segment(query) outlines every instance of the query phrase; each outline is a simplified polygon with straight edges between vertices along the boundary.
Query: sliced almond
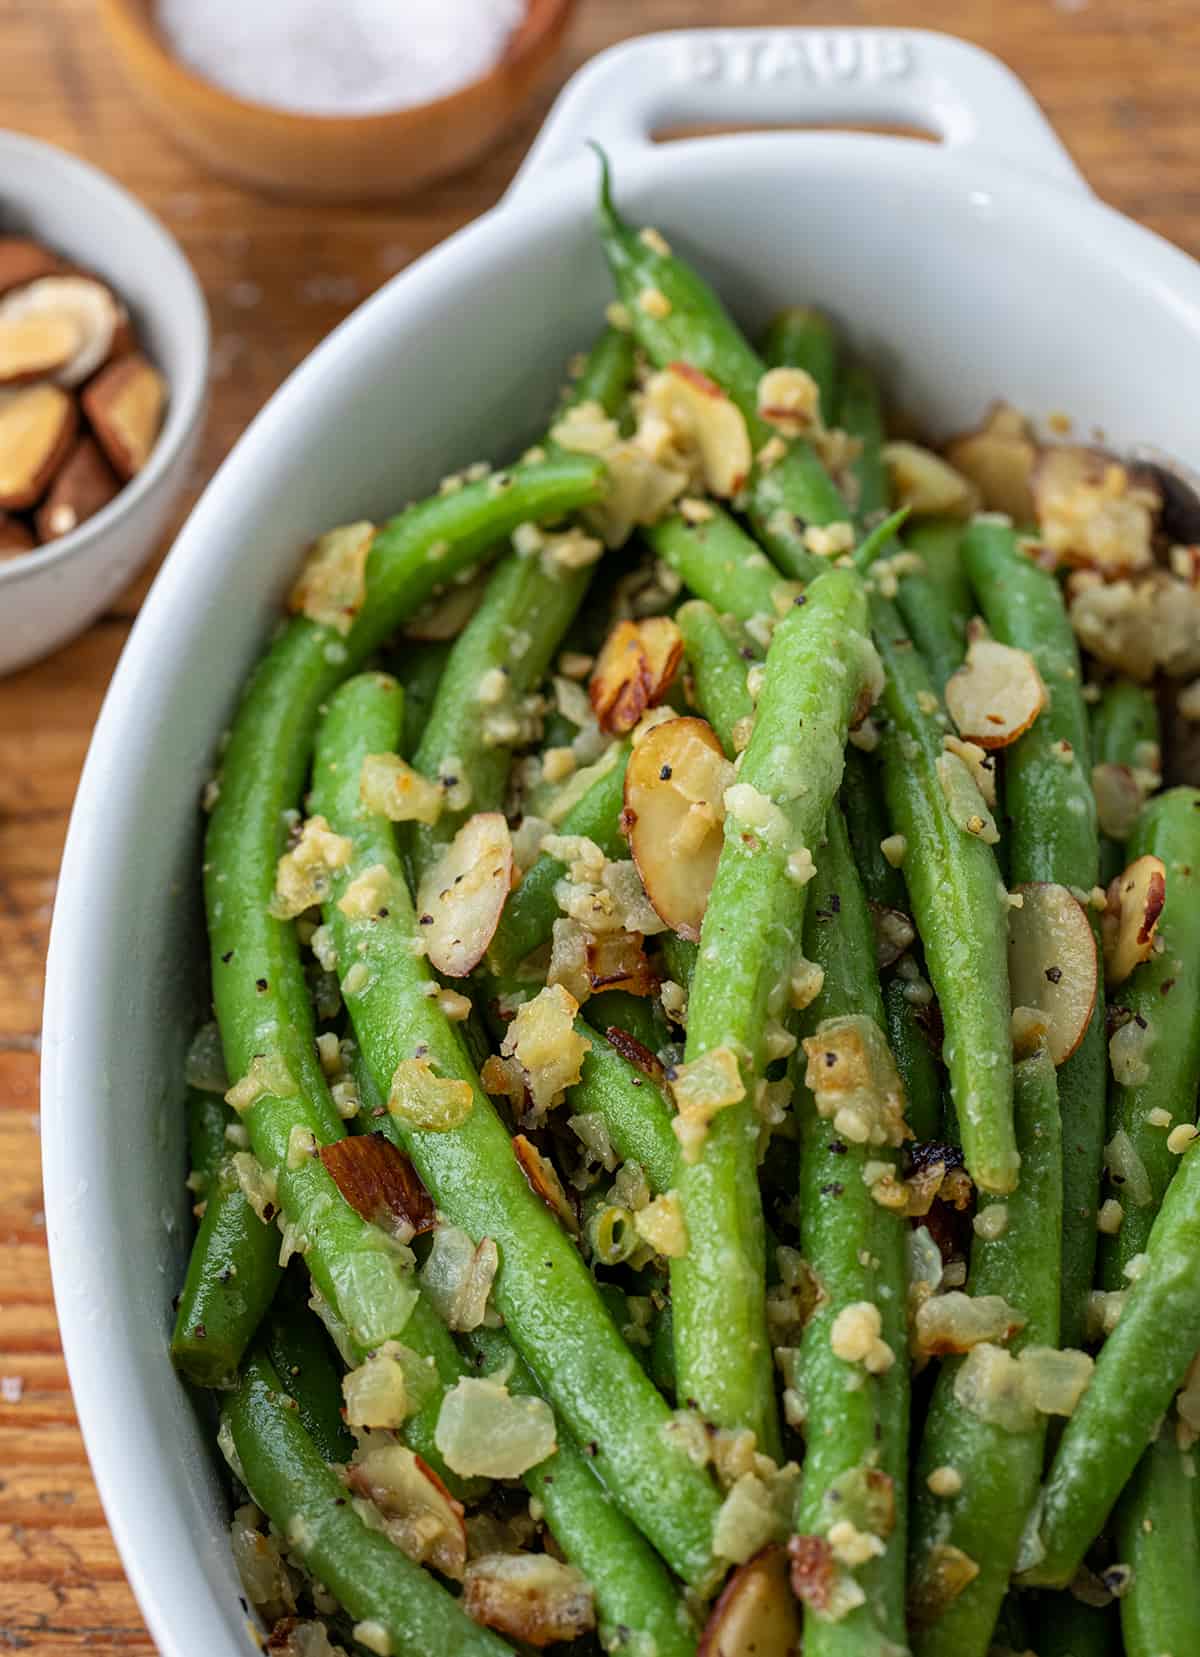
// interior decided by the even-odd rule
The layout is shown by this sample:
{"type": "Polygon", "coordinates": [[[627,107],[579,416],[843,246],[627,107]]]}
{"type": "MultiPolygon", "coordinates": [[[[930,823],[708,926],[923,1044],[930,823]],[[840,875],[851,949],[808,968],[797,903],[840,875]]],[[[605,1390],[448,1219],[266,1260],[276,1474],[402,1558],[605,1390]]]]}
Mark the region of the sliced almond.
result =
{"type": "Polygon", "coordinates": [[[1164,501],[1154,476],[1143,469],[1129,469],[1104,451],[1060,444],[1043,450],[1031,479],[1041,539],[1049,551],[1067,564],[1095,570],[1107,580],[1146,569],[1153,563],[1153,535],[1164,501]]]}
{"type": "Polygon", "coordinates": [[[24,238],[0,238],[0,295],[53,274],[60,269],[60,262],[57,256],[38,242],[24,238]]]}
{"type": "Polygon", "coordinates": [[[769,1545],[735,1570],[714,1605],[699,1643],[697,1657],[798,1657],[801,1633],[797,1602],[791,1590],[787,1550],[781,1545],[769,1545]]]}
{"type": "Polygon", "coordinates": [[[1114,987],[1124,982],[1138,965],[1148,959],[1153,952],[1155,936],[1166,898],[1166,872],[1164,863],[1155,856],[1147,854],[1137,859],[1109,884],[1107,905],[1101,921],[1107,985],[1114,987]]]}
{"type": "Polygon", "coordinates": [[[16,557],[33,550],[36,544],[33,534],[25,523],[0,511],[0,562],[16,557]]]}
{"type": "Polygon", "coordinates": [[[132,478],[146,462],[159,433],[167,396],[166,382],[156,369],[141,353],[133,353],[114,362],[104,369],[81,395],[84,411],[102,448],[119,476],[125,480],[132,478]]]}
{"type": "Polygon", "coordinates": [[[702,719],[686,717],[667,721],[651,730],[632,752],[625,777],[623,825],[634,861],[652,907],[665,923],[684,938],[697,942],[723,843],[724,793],[735,775],[712,728],[702,719]]]}
{"type": "Polygon", "coordinates": [[[1095,1003],[1098,983],[1097,951],[1091,925],[1083,907],[1066,887],[1052,883],[1029,883],[1015,889],[1023,897],[1021,907],[1009,910],[1009,974],[1015,1026],[1023,1052],[1044,1045],[1054,1065],[1060,1065],[1076,1051],[1087,1029],[1095,1003]],[[1017,1019],[1022,1012],[1032,1016],[1017,1019]]]}
{"type": "Polygon", "coordinates": [[[589,699],[602,729],[621,735],[633,730],[647,709],[660,703],[672,683],[683,654],[683,639],[677,624],[668,617],[650,617],[639,621],[623,620],[612,629],[598,657],[589,682],[589,699]]]}
{"type": "Polygon", "coordinates": [[[420,882],[417,897],[417,918],[432,966],[449,977],[465,977],[483,957],[495,931],[512,884],[514,865],[511,837],[502,812],[477,813],[466,822],[420,882]]]}
{"type": "Polygon", "coordinates": [[[69,345],[60,362],[46,372],[52,373],[59,384],[72,388],[92,376],[109,358],[123,311],[111,291],[102,283],[88,276],[73,275],[50,275],[8,294],[0,304],[0,374],[3,370],[3,329],[19,323],[31,324],[36,321],[69,329],[69,345]]]}
{"type": "Polygon", "coordinates": [[[665,1069],[660,1059],[627,1031],[620,1026],[610,1025],[603,1032],[612,1047],[632,1066],[659,1084],[665,1082],[665,1069]]]}
{"type": "Polygon", "coordinates": [[[529,1185],[572,1235],[579,1235],[579,1220],[554,1166],[525,1135],[516,1134],[512,1142],[515,1155],[529,1185]]]}
{"type": "Polygon", "coordinates": [[[990,409],[980,429],[957,436],[945,445],[945,458],[952,467],[976,486],[985,508],[1003,513],[1020,525],[1030,524],[1035,516],[1032,476],[1038,456],[1038,450],[1025,417],[1008,405],[999,402],[990,409]]]}
{"type": "Polygon", "coordinates": [[[1031,654],[985,637],[974,637],[969,645],[965,664],[952,675],[945,688],[945,705],[962,737],[987,750],[1007,747],[1029,728],[1046,704],[1046,690],[1031,654]]]}
{"type": "Polygon", "coordinates": [[[888,472],[896,507],[908,506],[915,515],[934,514],[968,517],[978,506],[978,494],[973,484],[938,455],[911,442],[894,441],[884,445],[882,453],[888,472]]]}
{"type": "Polygon", "coordinates": [[[430,1466],[411,1450],[376,1433],[367,1441],[345,1473],[348,1489],[374,1503],[390,1541],[419,1565],[427,1563],[453,1580],[462,1581],[466,1570],[468,1546],[463,1508],[430,1466]]]}
{"type": "Polygon", "coordinates": [[[40,499],[69,451],[78,420],[74,401],[61,389],[45,384],[28,388],[0,404],[0,509],[21,510],[32,506],[40,499]]]}
{"type": "Polygon", "coordinates": [[[405,1241],[433,1230],[437,1219],[434,1204],[408,1156],[380,1133],[350,1135],[319,1148],[320,1159],[343,1195],[361,1217],[392,1232],[402,1232],[405,1241]]]}
{"type": "Polygon", "coordinates": [[[115,498],[122,486],[95,442],[87,435],[80,437],[55,478],[49,493],[36,514],[36,524],[41,542],[48,542],[69,533],[115,498]]]}
{"type": "Polygon", "coordinates": [[[589,936],[586,946],[586,969],[592,993],[617,989],[636,996],[651,996],[657,991],[657,981],[645,953],[642,935],[618,930],[589,936]]]}
{"type": "Polygon", "coordinates": [[[466,1568],[463,1608],[475,1621],[538,1648],[577,1639],[595,1628],[593,1589],[585,1576],[576,1568],[544,1553],[494,1553],[474,1557],[466,1568]]]}
{"type": "Polygon", "coordinates": [[[676,446],[684,451],[690,448],[696,452],[705,487],[709,493],[724,499],[735,494],[744,486],[752,465],[752,449],[746,422],[739,408],[710,377],[685,362],[676,362],[650,380],[645,393],[647,407],[673,430],[676,446]]]}

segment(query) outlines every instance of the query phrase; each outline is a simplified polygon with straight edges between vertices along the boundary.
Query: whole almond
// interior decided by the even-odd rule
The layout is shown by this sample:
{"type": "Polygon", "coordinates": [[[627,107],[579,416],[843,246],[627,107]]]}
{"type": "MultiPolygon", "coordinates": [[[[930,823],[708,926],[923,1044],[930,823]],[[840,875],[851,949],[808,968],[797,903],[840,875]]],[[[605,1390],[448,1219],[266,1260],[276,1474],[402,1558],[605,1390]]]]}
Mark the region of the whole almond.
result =
{"type": "Polygon", "coordinates": [[[15,238],[0,238],[0,294],[54,273],[60,268],[60,262],[54,253],[31,239],[15,238]]]}
{"type": "Polygon", "coordinates": [[[35,319],[57,319],[72,324],[76,335],[75,348],[53,373],[53,378],[61,385],[71,387],[81,384],[99,370],[111,357],[114,337],[118,329],[123,309],[107,285],[93,277],[75,274],[57,274],[31,283],[0,299],[0,324],[35,319]]]}
{"type": "Polygon", "coordinates": [[[68,452],[79,421],[74,400],[58,387],[41,384],[22,391],[0,403],[0,509],[22,510],[33,505],[41,498],[68,452]]]}
{"type": "Polygon", "coordinates": [[[81,338],[79,327],[69,315],[50,314],[11,318],[0,317],[0,385],[11,385],[53,376],[66,366],[78,349],[81,338]]]}
{"type": "Polygon", "coordinates": [[[120,482],[92,437],[84,435],[79,438],[55,478],[48,494],[37,512],[35,520],[40,541],[45,543],[69,533],[111,501],[122,487],[120,482]]]}
{"type": "Polygon", "coordinates": [[[83,408],[97,439],[119,477],[125,480],[132,478],[146,462],[160,429],[167,393],[165,380],[141,353],[133,353],[109,364],[87,387],[82,394],[83,408]]]}
{"type": "Polygon", "coordinates": [[[16,558],[34,549],[36,543],[31,532],[25,523],[0,511],[0,563],[16,558]]]}

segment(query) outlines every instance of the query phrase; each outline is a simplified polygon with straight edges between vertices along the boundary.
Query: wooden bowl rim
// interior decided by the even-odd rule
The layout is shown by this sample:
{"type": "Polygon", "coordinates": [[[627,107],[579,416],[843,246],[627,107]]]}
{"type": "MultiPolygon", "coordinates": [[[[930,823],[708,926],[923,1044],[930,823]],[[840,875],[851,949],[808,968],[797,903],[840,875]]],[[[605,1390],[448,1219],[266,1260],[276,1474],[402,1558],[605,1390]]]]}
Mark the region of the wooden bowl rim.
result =
{"type": "Polygon", "coordinates": [[[310,135],[315,128],[326,136],[365,137],[394,133],[399,128],[420,128],[431,116],[452,118],[458,110],[466,111],[483,93],[500,87],[510,71],[536,59],[574,8],[575,0],[528,0],[523,21],[513,33],[500,59],[488,72],[455,91],[428,102],[392,110],[352,115],[330,115],[283,110],[238,96],[186,66],[168,50],[150,15],[151,0],[101,0],[101,15],[119,51],[140,57],[167,92],[184,100],[274,128],[281,137],[310,135]]]}

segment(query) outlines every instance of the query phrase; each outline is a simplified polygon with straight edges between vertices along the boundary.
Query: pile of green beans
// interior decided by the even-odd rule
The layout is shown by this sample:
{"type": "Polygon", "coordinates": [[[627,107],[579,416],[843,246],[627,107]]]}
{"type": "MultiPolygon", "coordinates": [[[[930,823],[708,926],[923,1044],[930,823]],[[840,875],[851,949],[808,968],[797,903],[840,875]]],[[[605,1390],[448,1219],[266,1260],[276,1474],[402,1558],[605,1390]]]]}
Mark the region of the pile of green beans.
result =
{"type": "Polygon", "coordinates": [[[247,1591],[267,1616],[322,1621],[335,1641],[395,1657],[518,1652],[569,1637],[573,1653],[657,1657],[982,1657],[1001,1649],[1182,1657],[1200,1641],[1200,1515],[1191,1447],[1200,1436],[1200,1148],[1192,1143],[1200,1070],[1200,790],[1158,792],[1155,690],[1095,666],[1076,644],[1065,578],[1005,518],[933,515],[894,495],[881,386],[825,310],[797,303],[750,344],[716,292],[660,235],[622,221],[604,164],[597,227],[618,297],[539,446],[501,473],[471,469],[375,532],[339,622],[292,614],[251,676],[217,763],[203,865],[212,993],[228,1082],[204,1042],[183,1087],[197,1228],[169,1348],[181,1376],[216,1396],[241,1533],[260,1526],[247,1591]],[[1034,720],[990,759],[999,840],[966,825],[944,758],[959,754],[948,689],[981,629],[1036,668],[1046,697],[1034,720]],[[1048,1038],[1014,1019],[1008,957],[1026,886],[1063,888],[1077,950],[1096,949],[1097,992],[1057,1070],[1048,1038]],[[708,432],[681,427],[668,452],[648,410],[680,370],[744,430],[752,462],[731,498],[706,495],[708,432]],[[427,930],[462,882],[489,907],[473,957],[450,978],[427,930]],[[502,1463],[510,1428],[496,1425],[476,1466],[452,1426],[482,1396],[500,1420],[541,1423],[540,1460],[502,1463]],[[441,874],[482,815],[508,823],[514,862],[441,874]],[[647,489],[674,465],[673,495],[612,548],[611,491],[647,489]],[[1118,907],[1136,859],[1157,897],[1131,971],[1118,907]],[[283,857],[317,845],[311,906],[291,919],[275,900],[283,857]],[[432,637],[428,605],[461,579],[477,602],[451,637],[432,637]],[[652,845],[640,815],[653,787],[675,788],[679,834],[652,845]],[[360,1462],[394,1446],[408,1484],[365,1498],[360,1462]],[[381,762],[424,806],[385,812],[364,779],[381,762]],[[1141,811],[1100,822],[1097,776],[1115,777],[1141,811]],[[807,411],[798,424],[759,390],[765,374],[807,411]],[[634,712],[616,718],[605,675],[617,673],[634,712]],[[710,769],[682,772],[685,732],[710,769]]]}

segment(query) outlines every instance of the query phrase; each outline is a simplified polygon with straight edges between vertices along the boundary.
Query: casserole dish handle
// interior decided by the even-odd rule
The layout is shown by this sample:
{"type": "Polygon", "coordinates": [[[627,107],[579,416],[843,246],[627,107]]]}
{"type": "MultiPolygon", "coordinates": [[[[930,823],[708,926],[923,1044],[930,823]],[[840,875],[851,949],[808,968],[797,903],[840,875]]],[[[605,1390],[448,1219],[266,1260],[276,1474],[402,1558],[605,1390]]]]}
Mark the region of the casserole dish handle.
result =
{"type": "Polygon", "coordinates": [[[579,157],[584,140],[593,139],[610,151],[650,145],[657,130],[667,126],[737,124],[741,126],[892,124],[921,128],[957,152],[983,152],[1080,192],[1089,187],[1028,89],[999,58],[952,36],[928,31],[895,29],[743,29],[679,30],[636,37],[600,53],[573,76],[559,96],[510,189],[510,199],[526,193],[548,169],[579,157]]]}

